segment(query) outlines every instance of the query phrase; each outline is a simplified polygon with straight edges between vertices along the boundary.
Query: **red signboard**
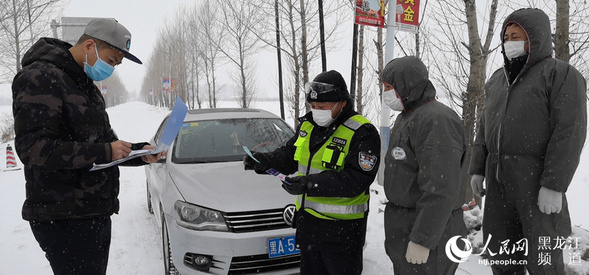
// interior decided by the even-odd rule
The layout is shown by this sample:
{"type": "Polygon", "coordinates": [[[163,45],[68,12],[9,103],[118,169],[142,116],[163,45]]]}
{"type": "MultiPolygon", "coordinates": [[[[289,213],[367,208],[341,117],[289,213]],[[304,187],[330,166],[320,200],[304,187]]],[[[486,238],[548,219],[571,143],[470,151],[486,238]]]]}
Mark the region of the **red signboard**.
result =
{"type": "Polygon", "coordinates": [[[176,90],[176,84],[177,80],[176,78],[172,78],[172,80],[171,85],[169,79],[170,78],[165,77],[167,78],[163,78],[163,90],[168,92],[169,93],[176,90]]]}
{"type": "Polygon", "coordinates": [[[397,2],[396,9],[395,13],[396,13],[395,19],[396,23],[396,29],[402,31],[406,31],[416,33],[418,32],[419,18],[419,0],[396,0],[397,2]]]}
{"type": "Polygon", "coordinates": [[[385,17],[384,19],[385,11],[385,0],[356,0],[356,6],[355,23],[364,25],[373,26],[384,28],[385,24],[385,17]]]}

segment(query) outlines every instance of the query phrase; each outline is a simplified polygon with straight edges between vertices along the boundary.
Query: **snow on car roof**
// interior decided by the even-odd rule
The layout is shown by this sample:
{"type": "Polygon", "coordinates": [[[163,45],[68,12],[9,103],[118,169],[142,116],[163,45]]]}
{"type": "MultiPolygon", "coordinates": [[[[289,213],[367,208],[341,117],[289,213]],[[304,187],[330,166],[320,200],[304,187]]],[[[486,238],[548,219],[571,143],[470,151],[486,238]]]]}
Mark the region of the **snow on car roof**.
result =
{"type": "Polygon", "coordinates": [[[274,114],[264,110],[259,109],[245,108],[212,108],[208,109],[195,109],[189,110],[184,121],[199,120],[221,119],[232,118],[280,118],[274,114]]]}

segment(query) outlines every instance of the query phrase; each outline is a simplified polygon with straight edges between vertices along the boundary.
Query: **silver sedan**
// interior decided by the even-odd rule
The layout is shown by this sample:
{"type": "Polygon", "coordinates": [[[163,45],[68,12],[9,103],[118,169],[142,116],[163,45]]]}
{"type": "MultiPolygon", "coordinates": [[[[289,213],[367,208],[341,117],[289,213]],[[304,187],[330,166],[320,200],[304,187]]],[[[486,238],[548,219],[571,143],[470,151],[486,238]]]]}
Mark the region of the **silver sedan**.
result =
{"type": "MultiPolygon", "coordinates": [[[[271,152],[294,135],[294,131],[280,118],[266,111],[253,109],[200,109],[189,110],[177,137],[168,150],[166,158],[145,167],[147,182],[147,203],[149,211],[153,213],[161,230],[164,263],[166,274],[297,274],[299,270],[300,256],[294,244],[295,231],[286,224],[285,217],[293,209],[294,197],[282,190],[280,180],[270,175],[259,175],[251,171],[245,171],[242,162],[245,153],[243,145],[252,151],[271,152]]],[[[153,139],[152,144],[159,138],[166,122],[165,118],[153,139]]]]}

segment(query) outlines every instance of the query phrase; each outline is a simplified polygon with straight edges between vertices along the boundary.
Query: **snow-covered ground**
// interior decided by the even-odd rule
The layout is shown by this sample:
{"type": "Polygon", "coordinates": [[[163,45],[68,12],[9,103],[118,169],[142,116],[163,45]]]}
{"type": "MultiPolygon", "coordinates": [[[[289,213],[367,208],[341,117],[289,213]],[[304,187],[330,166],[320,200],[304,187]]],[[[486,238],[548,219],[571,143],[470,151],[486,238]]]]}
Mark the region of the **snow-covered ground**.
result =
{"type": "MultiPolygon", "coordinates": [[[[160,238],[155,220],[146,208],[145,181],[144,168],[121,167],[120,215],[113,215],[113,229],[108,274],[163,274],[163,267],[160,238]]],[[[0,225],[0,275],[9,274],[52,274],[49,265],[31,232],[27,222],[23,221],[20,214],[22,204],[25,199],[23,170],[3,171],[6,166],[5,159],[6,144],[0,144],[0,225]]],[[[131,102],[108,109],[113,127],[121,139],[133,142],[147,141],[152,137],[161,120],[169,111],[164,109],[137,102],[131,102]]],[[[385,198],[382,187],[375,183],[370,187],[372,196],[367,236],[367,242],[364,253],[364,274],[376,275],[393,274],[392,265],[384,249],[383,211],[385,198]]],[[[586,198],[589,192],[589,154],[584,150],[581,163],[567,194],[570,205],[572,224],[589,228],[589,217],[586,198]]],[[[573,235],[579,239],[578,249],[566,249],[564,262],[568,264],[570,274],[589,274],[589,264],[585,261],[576,262],[575,255],[582,255],[589,244],[589,232],[574,225],[573,235]]],[[[466,262],[460,264],[456,274],[475,274],[480,275],[491,274],[490,268],[479,262],[480,257],[472,254],[466,262]]],[[[268,110],[279,115],[279,104],[275,102],[258,102],[254,107],[268,110]]],[[[480,218],[476,215],[479,208],[473,211],[466,212],[468,220],[480,218]]],[[[0,116],[11,111],[10,106],[0,106],[0,116]]],[[[479,234],[474,234],[471,240],[475,245],[482,240],[479,234]]],[[[236,107],[234,102],[221,102],[219,107],[236,107]]],[[[292,125],[292,120],[287,112],[287,122],[292,125]]]]}

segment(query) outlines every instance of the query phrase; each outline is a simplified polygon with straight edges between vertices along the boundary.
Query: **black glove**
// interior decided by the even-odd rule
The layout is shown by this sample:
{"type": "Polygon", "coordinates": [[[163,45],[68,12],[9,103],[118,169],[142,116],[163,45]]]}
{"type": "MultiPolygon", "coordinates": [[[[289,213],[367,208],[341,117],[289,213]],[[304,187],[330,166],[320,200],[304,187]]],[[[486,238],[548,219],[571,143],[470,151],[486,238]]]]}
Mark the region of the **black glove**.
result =
{"type": "Polygon", "coordinates": [[[146,142],[142,142],[140,143],[132,143],[131,150],[139,150],[143,149],[144,146],[152,145],[150,143],[146,142]]]}
{"type": "Polygon", "coordinates": [[[311,184],[307,177],[303,176],[298,176],[290,178],[286,176],[285,180],[282,185],[283,189],[285,189],[289,194],[294,195],[299,195],[305,193],[308,189],[311,184]]]}
{"type": "Polygon", "coordinates": [[[244,169],[247,170],[251,170],[264,171],[268,170],[271,166],[270,165],[270,161],[267,156],[263,153],[258,152],[254,152],[252,155],[259,161],[261,162],[257,162],[248,155],[245,155],[244,160],[243,158],[244,169]]]}

